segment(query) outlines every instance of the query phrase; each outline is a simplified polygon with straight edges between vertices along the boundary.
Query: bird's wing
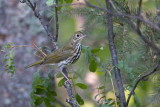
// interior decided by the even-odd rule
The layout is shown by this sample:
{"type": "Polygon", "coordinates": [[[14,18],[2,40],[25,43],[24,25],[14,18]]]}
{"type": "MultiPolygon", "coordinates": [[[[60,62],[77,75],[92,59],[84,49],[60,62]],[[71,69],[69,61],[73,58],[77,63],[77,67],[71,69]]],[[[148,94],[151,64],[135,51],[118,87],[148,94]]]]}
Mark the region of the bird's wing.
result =
{"type": "Polygon", "coordinates": [[[68,47],[64,46],[66,47],[60,48],[56,50],[52,53],[48,55],[45,59],[45,63],[44,61],[45,64],[50,64],[59,63],[60,61],[64,61],[63,60],[68,58],[72,56],[73,52],[73,48],[69,47],[68,47]]]}

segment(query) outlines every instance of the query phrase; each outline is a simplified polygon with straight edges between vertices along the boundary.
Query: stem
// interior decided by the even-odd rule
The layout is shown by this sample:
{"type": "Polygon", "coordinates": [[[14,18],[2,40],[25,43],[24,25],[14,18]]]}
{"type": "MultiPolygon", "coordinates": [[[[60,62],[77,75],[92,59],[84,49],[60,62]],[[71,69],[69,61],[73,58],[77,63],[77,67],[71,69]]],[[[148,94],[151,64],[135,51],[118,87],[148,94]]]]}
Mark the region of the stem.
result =
{"type": "MultiPolygon", "coordinates": [[[[117,82],[117,86],[119,93],[121,107],[126,107],[126,100],[125,96],[124,91],[122,80],[120,72],[117,66],[118,66],[118,59],[117,54],[116,47],[114,43],[114,39],[113,28],[113,24],[112,15],[108,15],[108,16],[106,15],[108,23],[108,36],[109,46],[111,54],[112,59],[112,63],[114,67],[115,77],[117,82]]],[[[106,1],[106,5],[108,10],[112,11],[111,5],[109,1],[110,0],[104,0],[106,1]]]]}
{"type": "Polygon", "coordinates": [[[110,77],[111,82],[113,91],[115,96],[115,106],[118,107],[117,103],[117,99],[115,89],[114,84],[111,73],[110,71],[107,71],[110,77]]]}
{"type": "Polygon", "coordinates": [[[58,39],[59,28],[58,19],[58,11],[57,6],[58,4],[58,0],[56,0],[55,13],[56,25],[56,31],[55,35],[56,33],[55,38],[56,43],[58,39]]]}
{"type": "Polygon", "coordinates": [[[146,77],[154,73],[158,70],[160,65],[160,61],[159,61],[152,71],[151,71],[146,74],[145,74],[138,79],[132,89],[128,97],[126,105],[128,106],[130,99],[133,94],[136,94],[134,92],[136,88],[138,85],[138,83],[146,77]]]}

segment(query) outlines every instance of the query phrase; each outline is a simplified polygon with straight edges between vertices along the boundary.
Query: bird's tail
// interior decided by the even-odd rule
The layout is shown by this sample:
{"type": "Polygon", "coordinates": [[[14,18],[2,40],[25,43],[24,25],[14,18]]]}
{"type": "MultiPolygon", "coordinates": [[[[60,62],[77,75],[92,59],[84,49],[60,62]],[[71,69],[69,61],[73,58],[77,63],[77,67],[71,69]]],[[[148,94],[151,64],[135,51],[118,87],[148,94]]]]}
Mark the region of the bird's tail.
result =
{"type": "Polygon", "coordinates": [[[43,62],[43,60],[36,62],[29,65],[25,67],[25,69],[38,65],[42,64],[43,62]]]}

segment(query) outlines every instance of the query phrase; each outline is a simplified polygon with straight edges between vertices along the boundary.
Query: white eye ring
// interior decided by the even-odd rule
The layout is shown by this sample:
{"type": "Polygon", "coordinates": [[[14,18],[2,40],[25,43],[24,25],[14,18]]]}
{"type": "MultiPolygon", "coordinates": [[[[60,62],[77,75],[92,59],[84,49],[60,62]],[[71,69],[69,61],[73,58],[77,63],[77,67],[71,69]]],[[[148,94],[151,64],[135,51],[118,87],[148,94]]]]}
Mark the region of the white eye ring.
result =
{"type": "Polygon", "coordinates": [[[79,33],[78,35],[77,33],[76,37],[80,37],[79,33]]]}

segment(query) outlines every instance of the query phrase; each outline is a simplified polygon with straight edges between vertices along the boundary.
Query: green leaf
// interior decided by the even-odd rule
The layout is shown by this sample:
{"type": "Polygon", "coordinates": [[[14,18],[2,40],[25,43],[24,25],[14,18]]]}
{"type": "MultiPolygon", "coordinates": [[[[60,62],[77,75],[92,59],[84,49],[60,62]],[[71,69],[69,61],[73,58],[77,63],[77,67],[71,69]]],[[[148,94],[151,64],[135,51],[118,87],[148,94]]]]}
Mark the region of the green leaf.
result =
{"type": "Polygon", "coordinates": [[[74,1],[72,0],[63,0],[67,3],[72,3],[74,1]]]}
{"type": "Polygon", "coordinates": [[[47,92],[46,95],[49,100],[53,102],[54,102],[54,97],[51,93],[47,92]]]}
{"type": "Polygon", "coordinates": [[[40,78],[39,71],[37,72],[35,72],[33,76],[32,87],[34,88],[39,84],[40,80],[40,78]]]}
{"type": "Polygon", "coordinates": [[[83,99],[81,97],[81,95],[80,97],[77,93],[75,96],[77,102],[81,105],[85,104],[84,103],[83,99]]]}
{"type": "Polygon", "coordinates": [[[60,73],[59,72],[56,76],[56,78],[60,78],[64,76],[60,73]]]}
{"type": "Polygon", "coordinates": [[[105,87],[106,86],[101,86],[96,89],[104,89],[105,87]]]}
{"type": "Polygon", "coordinates": [[[9,50],[9,56],[12,60],[14,57],[14,53],[12,49],[10,52],[9,50]]]}
{"type": "Polygon", "coordinates": [[[1,51],[5,52],[7,48],[9,48],[13,45],[11,44],[15,44],[12,42],[10,43],[8,43],[3,46],[1,51]]]}
{"type": "Polygon", "coordinates": [[[45,98],[44,97],[44,102],[46,107],[52,107],[51,102],[50,104],[49,99],[45,98]]]}
{"type": "Polygon", "coordinates": [[[38,87],[37,86],[35,93],[36,94],[41,95],[45,93],[45,89],[38,87]]]}
{"type": "Polygon", "coordinates": [[[63,85],[65,81],[65,79],[63,78],[59,81],[58,85],[59,87],[63,86],[63,85]]]}
{"type": "Polygon", "coordinates": [[[87,89],[88,88],[87,85],[80,83],[79,83],[75,84],[75,85],[82,89],[87,89]]]}
{"type": "MultiPolygon", "coordinates": [[[[63,0],[58,0],[58,5],[62,5],[63,4],[63,0]]],[[[60,6],[56,8],[58,9],[56,10],[60,11],[62,7],[63,6],[60,6]]]]}
{"type": "Polygon", "coordinates": [[[57,93],[56,92],[52,90],[53,91],[49,91],[49,93],[53,96],[57,96],[57,93]]]}
{"type": "Polygon", "coordinates": [[[89,70],[92,72],[95,72],[97,68],[97,64],[95,60],[92,60],[89,66],[89,70]]]}
{"type": "Polygon", "coordinates": [[[56,8],[58,9],[56,10],[60,11],[62,7],[60,6],[56,8]]]}
{"type": "Polygon", "coordinates": [[[42,104],[43,100],[43,97],[38,97],[38,95],[34,103],[37,107],[38,106],[41,104],[42,104]]]}
{"type": "Polygon", "coordinates": [[[104,47],[99,47],[101,48],[95,48],[91,50],[92,53],[96,53],[104,49],[102,48],[104,47]]]}
{"type": "Polygon", "coordinates": [[[109,101],[114,100],[112,98],[108,98],[110,99],[106,99],[109,101]]]}

